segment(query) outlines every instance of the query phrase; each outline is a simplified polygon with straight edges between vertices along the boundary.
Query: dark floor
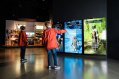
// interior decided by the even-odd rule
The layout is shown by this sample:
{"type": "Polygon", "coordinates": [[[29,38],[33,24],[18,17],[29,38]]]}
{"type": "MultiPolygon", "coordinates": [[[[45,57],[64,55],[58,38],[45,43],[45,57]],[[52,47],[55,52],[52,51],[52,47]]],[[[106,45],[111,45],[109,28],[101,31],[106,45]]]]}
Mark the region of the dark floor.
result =
{"type": "Polygon", "coordinates": [[[50,70],[50,71],[46,68],[47,66],[47,54],[44,48],[27,48],[26,53],[26,57],[28,60],[29,61],[24,64],[21,64],[20,61],[20,56],[19,58],[20,53],[18,52],[20,52],[19,48],[10,48],[2,49],[1,47],[0,52],[0,79],[119,79],[119,65],[118,61],[112,60],[105,60],[85,58],[79,57],[75,57],[59,56],[58,58],[58,62],[61,67],[61,69],[59,70],[50,70]]]}

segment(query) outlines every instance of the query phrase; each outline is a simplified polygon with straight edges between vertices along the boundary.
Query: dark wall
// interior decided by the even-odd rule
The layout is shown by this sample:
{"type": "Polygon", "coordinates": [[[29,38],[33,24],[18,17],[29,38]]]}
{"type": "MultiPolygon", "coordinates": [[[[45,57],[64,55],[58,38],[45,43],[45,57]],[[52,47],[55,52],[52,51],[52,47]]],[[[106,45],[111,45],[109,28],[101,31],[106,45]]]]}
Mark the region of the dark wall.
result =
{"type": "Polygon", "coordinates": [[[5,44],[5,20],[0,18],[0,46],[5,44]]]}
{"type": "Polygon", "coordinates": [[[44,21],[49,20],[49,10],[48,12],[50,5],[50,0],[2,0],[0,4],[0,10],[1,10],[0,14],[4,14],[7,19],[14,19],[23,18],[27,18],[36,19],[38,21],[44,21]]]}
{"type": "Polygon", "coordinates": [[[108,12],[107,17],[107,26],[108,32],[107,36],[108,40],[108,57],[111,58],[115,59],[119,59],[119,1],[117,0],[116,1],[112,0],[107,0],[107,14],[108,12]]]}
{"type": "Polygon", "coordinates": [[[53,0],[53,15],[54,21],[59,21],[57,20],[61,21],[59,20],[63,21],[77,19],[93,18],[98,17],[106,17],[107,12],[106,9],[107,11],[106,4],[106,0],[53,0]]]}
{"type": "Polygon", "coordinates": [[[6,20],[18,20],[23,18],[27,18],[34,19],[37,21],[41,22],[44,21],[49,20],[49,10],[51,5],[49,4],[51,4],[51,0],[1,0],[0,5],[0,12],[1,10],[0,15],[0,45],[4,45],[5,43],[5,34],[6,20]]]}

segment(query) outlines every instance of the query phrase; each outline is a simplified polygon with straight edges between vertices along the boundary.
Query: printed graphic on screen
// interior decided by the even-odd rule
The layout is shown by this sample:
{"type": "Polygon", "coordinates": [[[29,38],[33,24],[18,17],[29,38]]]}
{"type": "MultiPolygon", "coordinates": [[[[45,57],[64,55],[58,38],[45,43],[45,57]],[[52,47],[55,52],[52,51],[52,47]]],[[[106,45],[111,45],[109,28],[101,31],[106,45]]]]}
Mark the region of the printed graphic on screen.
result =
{"type": "Polygon", "coordinates": [[[82,52],[82,21],[80,20],[76,20],[74,21],[65,22],[64,25],[64,26],[67,31],[65,34],[65,52],[68,53],[77,53],[81,54],[82,52]]]}
{"type": "Polygon", "coordinates": [[[84,54],[93,54],[106,55],[106,18],[96,18],[94,19],[85,19],[84,22],[84,54]]]}
{"type": "Polygon", "coordinates": [[[83,79],[83,60],[82,59],[72,58],[64,58],[64,79],[83,79]]]}
{"type": "MultiPolygon", "coordinates": [[[[63,49],[64,51],[63,46],[63,36],[64,38],[63,34],[57,34],[56,37],[57,37],[58,45],[57,52],[60,53],[64,52],[63,49]]],[[[59,30],[63,28],[62,24],[58,22],[55,24],[55,28],[59,30]]]]}

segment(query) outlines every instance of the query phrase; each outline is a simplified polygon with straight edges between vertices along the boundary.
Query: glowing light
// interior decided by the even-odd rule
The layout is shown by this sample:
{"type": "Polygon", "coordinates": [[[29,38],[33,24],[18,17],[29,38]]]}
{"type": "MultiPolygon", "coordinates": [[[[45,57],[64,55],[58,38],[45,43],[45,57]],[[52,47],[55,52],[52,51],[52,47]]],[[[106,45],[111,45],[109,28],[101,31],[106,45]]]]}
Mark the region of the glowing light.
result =
{"type": "Polygon", "coordinates": [[[36,26],[36,29],[43,29],[43,26],[38,26],[40,25],[36,26]]]}

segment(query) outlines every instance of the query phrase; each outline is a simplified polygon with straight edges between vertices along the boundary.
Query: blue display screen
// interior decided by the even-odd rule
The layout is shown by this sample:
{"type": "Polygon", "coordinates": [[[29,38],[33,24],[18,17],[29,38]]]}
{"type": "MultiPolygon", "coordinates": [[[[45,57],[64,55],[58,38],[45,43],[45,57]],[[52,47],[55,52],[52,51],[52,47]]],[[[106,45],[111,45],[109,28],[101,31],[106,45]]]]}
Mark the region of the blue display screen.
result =
{"type": "MultiPolygon", "coordinates": [[[[57,34],[56,36],[58,45],[57,52],[58,53],[63,53],[64,51],[64,44],[63,39],[64,41],[64,35],[62,34],[57,34]]],[[[55,25],[55,29],[60,30],[61,30],[62,26],[63,27],[61,23],[56,23],[55,25]]]]}
{"type": "Polygon", "coordinates": [[[65,46],[64,48],[66,53],[77,53],[82,54],[82,20],[74,20],[72,21],[64,22],[64,27],[67,31],[65,34],[65,40],[64,38],[65,44],[64,42],[65,46]]]}

